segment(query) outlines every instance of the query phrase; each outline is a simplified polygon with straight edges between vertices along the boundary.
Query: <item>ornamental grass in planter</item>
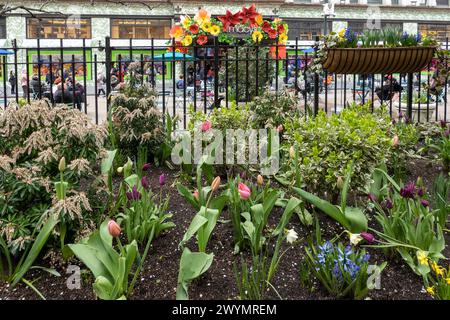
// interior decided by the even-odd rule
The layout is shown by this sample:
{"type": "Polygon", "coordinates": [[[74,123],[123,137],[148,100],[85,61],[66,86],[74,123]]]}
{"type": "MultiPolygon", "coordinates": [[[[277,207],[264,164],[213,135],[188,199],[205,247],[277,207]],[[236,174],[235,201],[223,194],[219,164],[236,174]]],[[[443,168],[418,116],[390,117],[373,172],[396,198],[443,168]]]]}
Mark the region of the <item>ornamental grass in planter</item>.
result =
{"type": "Polygon", "coordinates": [[[332,33],[324,38],[318,49],[316,63],[322,64],[323,68],[332,73],[349,74],[373,74],[378,73],[382,74],[401,73],[410,73],[419,71],[426,67],[433,57],[436,51],[437,42],[432,37],[417,35],[411,35],[398,29],[387,28],[382,30],[369,30],[361,34],[355,33],[348,28],[342,30],[338,33],[332,33]]]}

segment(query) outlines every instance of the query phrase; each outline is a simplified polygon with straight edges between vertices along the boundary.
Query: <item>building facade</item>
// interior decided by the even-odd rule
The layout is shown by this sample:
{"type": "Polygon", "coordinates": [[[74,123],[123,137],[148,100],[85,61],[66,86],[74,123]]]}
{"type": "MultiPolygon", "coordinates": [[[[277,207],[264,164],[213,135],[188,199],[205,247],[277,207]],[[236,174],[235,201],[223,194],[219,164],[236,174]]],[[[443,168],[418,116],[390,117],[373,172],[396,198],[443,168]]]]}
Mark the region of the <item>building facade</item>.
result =
{"type": "MultiPolygon", "coordinates": [[[[182,15],[194,15],[201,6],[216,16],[223,15],[226,10],[236,11],[245,5],[256,3],[258,10],[266,17],[281,17],[289,24],[289,35],[290,41],[298,40],[301,45],[308,45],[319,35],[323,33],[325,26],[327,31],[338,31],[348,26],[355,31],[361,31],[368,28],[378,28],[390,25],[398,27],[410,33],[425,32],[433,32],[443,41],[450,36],[450,0],[336,0],[334,17],[323,18],[321,0],[294,0],[216,1],[189,1],[185,0],[161,1],[156,0],[146,1],[131,0],[125,1],[62,0],[50,1],[44,5],[45,1],[12,1],[6,1],[10,7],[38,8],[42,11],[34,11],[19,9],[5,12],[0,18],[0,44],[5,48],[11,48],[14,40],[19,48],[29,48],[19,52],[18,61],[37,61],[37,49],[39,39],[40,54],[47,57],[53,55],[58,58],[62,52],[53,49],[63,43],[65,62],[86,54],[90,60],[95,55],[101,60],[104,54],[101,50],[93,49],[83,53],[79,49],[83,44],[88,47],[101,47],[107,37],[111,37],[111,45],[117,47],[126,47],[132,42],[133,46],[149,46],[152,37],[155,45],[164,45],[167,41],[171,25],[182,15]]],[[[117,49],[113,54],[127,54],[117,49]]],[[[14,59],[9,55],[8,60],[14,59]]]]}

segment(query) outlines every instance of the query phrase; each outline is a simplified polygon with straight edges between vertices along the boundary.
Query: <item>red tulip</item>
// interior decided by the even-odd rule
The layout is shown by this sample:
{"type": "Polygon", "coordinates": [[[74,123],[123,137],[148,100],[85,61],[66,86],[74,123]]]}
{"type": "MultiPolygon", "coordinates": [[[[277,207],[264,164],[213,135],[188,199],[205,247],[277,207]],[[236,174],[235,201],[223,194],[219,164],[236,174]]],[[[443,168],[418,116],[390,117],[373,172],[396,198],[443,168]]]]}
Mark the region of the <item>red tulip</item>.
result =
{"type": "Polygon", "coordinates": [[[243,183],[239,183],[238,187],[238,191],[241,199],[246,200],[250,197],[251,193],[251,191],[248,186],[247,186],[243,183]]]}
{"type": "Polygon", "coordinates": [[[110,220],[108,223],[108,231],[112,237],[119,237],[121,232],[121,228],[120,227],[114,220],[110,220]]]}

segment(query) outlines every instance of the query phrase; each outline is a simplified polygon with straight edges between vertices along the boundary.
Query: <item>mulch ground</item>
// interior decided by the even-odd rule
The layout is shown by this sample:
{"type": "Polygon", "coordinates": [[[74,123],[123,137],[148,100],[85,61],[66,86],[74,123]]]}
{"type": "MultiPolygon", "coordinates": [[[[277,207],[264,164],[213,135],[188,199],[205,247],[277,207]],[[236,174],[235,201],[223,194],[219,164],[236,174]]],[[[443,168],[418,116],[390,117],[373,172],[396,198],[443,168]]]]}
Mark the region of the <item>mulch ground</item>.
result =
{"type": "MultiPolygon", "coordinates": [[[[159,190],[158,177],[164,171],[168,176],[167,183],[161,190],[164,195],[170,195],[170,210],[174,215],[172,220],[177,226],[155,240],[131,299],[175,299],[179,261],[181,254],[178,245],[193,216],[197,213],[178,193],[173,183],[176,179],[176,173],[164,168],[158,168],[151,172],[150,177],[154,190],[159,190]]],[[[228,213],[224,212],[212,235],[207,252],[214,252],[214,261],[208,272],[189,286],[190,299],[238,299],[238,294],[233,267],[242,257],[233,255],[232,223],[224,223],[228,218],[228,213]]],[[[283,299],[303,300],[308,299],[332,299],[317,281],[305,287],[301,285],[299,268],[304,258],[304,247],[313,231],[313,227],[304,227],[294,214],[288,227],[296,230],[299,235],[299,240],[294,247],[288,248],[286,244],[282,250],[289,249],[282,259],[272,284],[283,299]]],[[[424,292],[422,279],[413,273],[408,266],[399,259],[397,255],[391,257],[385,256],[381,250],[367,249],[371,255],[371,263],[381,263],[386,260],[388,264],[381,276],[381,289],[370,291],[368,297],[375,300],[388,299],[430,299],[429,295],[424,292]]],[[[67,263],[55,266],[62,276],[56,277],[38,270],[31,270],[26,276],[27,281],[34,280],[33,285],[48,299],[63,299],[67,300],[84,299],[95,299],[92,289],[93,278],[88,271],[83,274],[82,288],[69,290],[66,283],[69,274],[66,274],[67,263]]],[[[422,174],[426,185],[431,186],[432,181],[439,173],[440,168],[422,160],[416,160],[410,167],[410,175],[412,180],[422,174]]],[[[39,299],[36,293],[27,286],[20,284],[12,289],[5,283],[0,283],[0,299],[39,299]]],[[[334,221],[321,214],[319,218],[324,239],[330,239],[341,232],[342,228],[334,221]]],[[[274,210],[269,223],[274,227],[281,214],[281,210],[274,210]]],[[[266,294],[266,299],[280,299],[273,289],[269,289],[266,294]]],[[[36,264],[49,266],[49,259],[42,260],[36,264]]],[[[447,245],[443,255],[450,257],[450,251],[447,245]]],[[[196,245],[192,240],[188,245],[191,249],[195,249],[196,245]]],[[[450,236],[446,233],[446,242],[450,242],[450,236]]]]}

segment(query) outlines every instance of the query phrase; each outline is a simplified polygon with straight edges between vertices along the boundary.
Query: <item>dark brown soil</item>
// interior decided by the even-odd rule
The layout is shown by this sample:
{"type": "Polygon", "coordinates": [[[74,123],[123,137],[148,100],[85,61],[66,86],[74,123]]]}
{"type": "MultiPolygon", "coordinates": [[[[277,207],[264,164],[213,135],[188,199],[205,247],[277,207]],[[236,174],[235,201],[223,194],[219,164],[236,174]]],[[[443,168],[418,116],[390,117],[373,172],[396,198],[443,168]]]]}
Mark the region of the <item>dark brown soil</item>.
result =
{"type": "MultiPolygon", "coordinates": [[[[175,299],[179,261],[181,254],[178,244],[196,212],[178,193],[175,187],[176,173],[167,169],[157,168],[149,175],[154,192],[159,190],[158,177],[162,172],[167,174],[167,184],[160,190],[165,195],[170,195],[170,210],[174,215],[172,220],[177,226],[153,241],[152,247],[131,299],[175,299]]],[[[239,295],[232,266],[240,261],[240,257],[233,255],[232,223],[222,223],[228,219],[226,211],[214,231],[207,250],[214,253],[214,261],[208,272],[189,286],[190,299],[237,299],[239,295]]],[[[304,257],[304,247],[314,228],[302,225],[294,214],[288,227],[296,230],[299,235],[299,240],[294,247],[288,248],[285,244],[281,251],[288,250],[282,259],[272,284],[283,299],[332,299],[316,280],[312,285],[301,286],[299,269],[304,257]]],[[[369,294],[369,299],[430,299],[429,295],[424,293],[422,279],[413,273],[408,266],[396,257],[386,257],[381,250],[368,249],[371,255],[371,262],[379,264],[386,260],[388,264],[382,274],[380,290],[372,290],[369,294]]],[[[45,272],[33,270],[27,274],[26,279],[32,280],[35,287],[48,299],[61,299],[70,300],[95,298],[92,289],[92,277],[87,270],[84,274],[81,289],[68,290],[66,283],[68,277],[65,266],[56,266],[57,270],[61,273],[61,277],[52,276],[45,272]]],[[[38,295],[27,286],[20,284],[11,290],[7,284],[0,282],[0,299],[39,299],[38,295]]],[[[411,180],[422,174],[426,185],[430,185],[439,172],[438,168],[422,160],[412,163],[411,169],[411,180]]],[[[341,227],[334,221],[323,215],[319,216],[324,239],[330,239],[342,231],[341,227]]],[[[269,222],[273,227],[278,220],[282,211],[275,210],[269,222]]],[[[280,299],[273,289],[269,289],[266,295],[266,299],[280,299]]],[[[450,251],[447,246],[443,254],[450,257],[450,251]]],[[[192,249],[196,249],[193,241],[187,245],[192,249]]],[[[48,266],[48,260],[43,260],[39,264],[48,266]]],[[[447,233],[446,237],[447,243],[450,239],[447,233]]]]}

